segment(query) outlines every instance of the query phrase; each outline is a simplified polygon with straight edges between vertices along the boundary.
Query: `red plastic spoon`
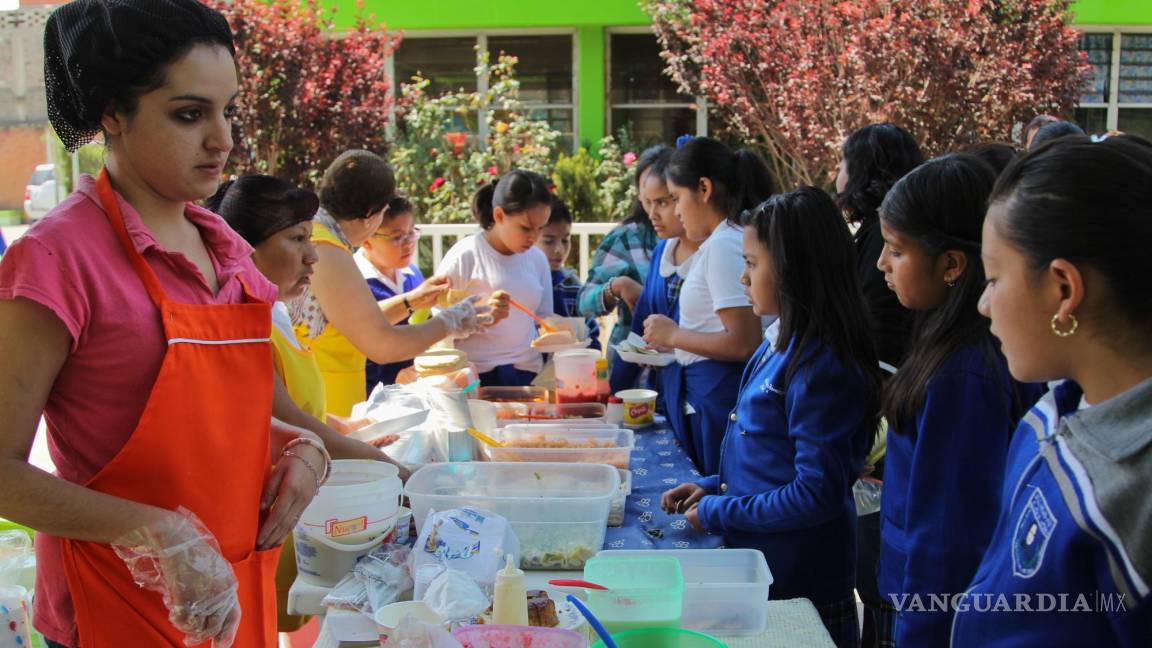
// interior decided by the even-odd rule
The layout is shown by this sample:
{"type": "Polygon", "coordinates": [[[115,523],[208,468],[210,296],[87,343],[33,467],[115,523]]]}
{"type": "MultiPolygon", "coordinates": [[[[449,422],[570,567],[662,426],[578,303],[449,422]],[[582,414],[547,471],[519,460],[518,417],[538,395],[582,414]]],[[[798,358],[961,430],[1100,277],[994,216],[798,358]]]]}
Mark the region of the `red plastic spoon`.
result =
{"type": "Polygon", "coordinates": [[[563,587],[575,587],[605,591],[609,589],[601,585],[578,579],[553,579],[548,581],[548,584],[563,587]]]}

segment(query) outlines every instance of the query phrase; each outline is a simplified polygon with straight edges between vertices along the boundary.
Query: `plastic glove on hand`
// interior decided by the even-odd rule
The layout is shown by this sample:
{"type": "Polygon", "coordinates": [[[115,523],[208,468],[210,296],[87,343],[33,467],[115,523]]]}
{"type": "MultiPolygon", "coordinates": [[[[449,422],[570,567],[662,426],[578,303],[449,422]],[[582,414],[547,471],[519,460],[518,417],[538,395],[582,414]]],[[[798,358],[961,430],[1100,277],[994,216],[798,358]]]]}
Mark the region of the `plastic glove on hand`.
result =
{"type": "Polygon", "coordinates": [[[230,648],[239,626],[241,613],[237,594],[238,584],[231,566],[221,553],[215,537],[192,512],[182,507],[159,523],[138,528],[111,543],[113,550],[126,564],[135,581],[140,587],[160,593],[173,625],[186,635],[185,644],[190,645],[211,641],[213,648],[230,648]]]}
{"type": "Polygon", "coordinates": [[[477,304],[483,298],[473,295],[448,308],[441,311],[435,318],[444,322],[448,330],[448,338],[465,338],[482,330],[493,323],[493,319],[489,312],[491,308],[485,304],[477,304]]]}

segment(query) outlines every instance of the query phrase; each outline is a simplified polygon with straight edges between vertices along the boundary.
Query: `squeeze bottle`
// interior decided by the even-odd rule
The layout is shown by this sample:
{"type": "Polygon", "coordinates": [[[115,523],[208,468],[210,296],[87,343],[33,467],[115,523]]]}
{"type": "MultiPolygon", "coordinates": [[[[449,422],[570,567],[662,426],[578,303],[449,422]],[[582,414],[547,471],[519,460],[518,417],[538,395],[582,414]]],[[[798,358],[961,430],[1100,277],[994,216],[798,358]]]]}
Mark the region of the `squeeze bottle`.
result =
{"type": "Polygon", "coordinates": [[[493,611],[492,622],[496,624],[529,626],[527,607],[527,599],[524,581],[524,572],[513,564],[513,558],[512,554],[507,554],[505,568],[497,573],[493,599],[493,611]]]}

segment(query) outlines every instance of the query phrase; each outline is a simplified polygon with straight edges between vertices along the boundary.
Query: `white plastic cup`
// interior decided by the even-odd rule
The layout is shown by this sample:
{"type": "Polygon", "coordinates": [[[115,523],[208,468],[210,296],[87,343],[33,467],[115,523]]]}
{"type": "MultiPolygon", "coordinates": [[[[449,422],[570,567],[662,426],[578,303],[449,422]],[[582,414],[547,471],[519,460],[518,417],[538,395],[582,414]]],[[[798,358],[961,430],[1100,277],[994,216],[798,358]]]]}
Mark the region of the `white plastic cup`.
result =
{"type": "Polygon", "coordinates": [[[441,565],[432,563],[422,565],[416,569],[413,578],[414,583],[413,596],[413,601],[422,601],[425,593],[431,583],[445,568],[441,565]]]}
{"type": "Polygon", "coordinates": [[[22,648],[31,646],[31,633],[28,608],[29,602],[28,590],[20,586],[11,585],[0,587],[0,647],[22,648]]]}
{"type": "Polygon", "coordinates": [[[560,351],[554,355],[557,402],[594,402],[598,401],[596,362],[601,356],[600,351],[588,349],[560,351]]]}

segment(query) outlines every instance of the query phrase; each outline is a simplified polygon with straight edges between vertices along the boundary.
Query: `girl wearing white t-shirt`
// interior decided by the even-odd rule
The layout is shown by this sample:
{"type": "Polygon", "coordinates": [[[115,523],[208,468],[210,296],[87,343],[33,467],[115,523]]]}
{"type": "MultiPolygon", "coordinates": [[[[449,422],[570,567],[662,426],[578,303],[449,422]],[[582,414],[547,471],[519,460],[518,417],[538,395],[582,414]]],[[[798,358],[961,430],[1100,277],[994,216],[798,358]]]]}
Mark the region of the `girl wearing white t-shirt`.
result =
{"type": "Polygon", "coordinates": [[[550,216],[551,194],[548,181],[537,173],[514,169],[494,183],[481,188],[473,199],[473,213],[482,230],[459,241],[445,254],[436,274],[448,277],[454,287],[463,288],[472,280],[481,280],[493,288],[493,311],[504,319],[481,332],[456,342],[456,347],[467,353],[470,361],[477,366],[482,386],[528,386],[542,367],[541,354],[530,346],[537,334],[535,324],[529,316],[517,310],[507,311],[508,295],[543,318],[553,315],[552,286],[549,263],[544,253],[534,246],[550,216]]]}
{"type": "Polygon", "coordinates": [[[702,242],[680,292],[680,323],[662,315],[651,315],[644,321],[645,339],[651,344],[675,349],[678,364],[670,367],[672,378],[665,383],[671,393],[666,394],[669,419],[675,436],[702,474],[714,474],[719,468],[719,453],[728,418],[735,406],[744,365],[759,346],[764,324],[754,313],[739,276],[743,273],[742,234],[738,215],[767,199],[774,192],[771,174],[761,159],[747,149],[735,152],[713,138],[693,138],[675,152],[667,170],[667,182],[688,239],[702,242]]]}

